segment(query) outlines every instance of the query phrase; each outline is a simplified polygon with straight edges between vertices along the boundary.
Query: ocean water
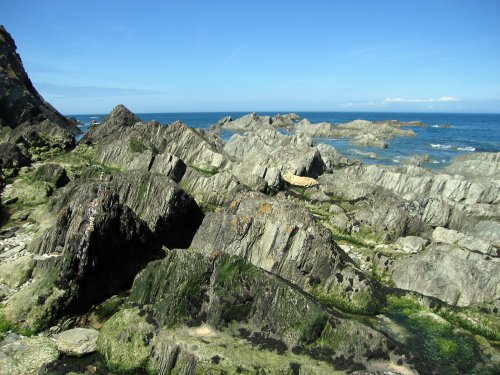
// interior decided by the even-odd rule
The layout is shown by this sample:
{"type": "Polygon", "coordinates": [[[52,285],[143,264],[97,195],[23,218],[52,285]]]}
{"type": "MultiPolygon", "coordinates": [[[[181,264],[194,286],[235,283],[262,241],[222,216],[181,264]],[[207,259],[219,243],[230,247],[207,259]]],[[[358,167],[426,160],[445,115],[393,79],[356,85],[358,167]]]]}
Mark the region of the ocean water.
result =
{"type": "MultiPolygon", "coordinates": [[[[302,118],[307,118],[313,123],[321,122],[342,123],[358,119],[377,121],[393,119],[403,121],[423,121],[428,127],[404,127],[415,131],[417,137],[397,137],[390,141],[387,149],[354,146],[346,139],[315,139],[315,142],[329,143],[346,156],[359,159],[366,163],[399,164],[412,155],[429,155],[430,162],[423,165],[435,169],[444,167],[449,164],[453,157],[464,153],[483,152],[500,152],[500,114],[450,114],[428,113],[392,113],[370,112],[296,112],[302,118]]],[[[205,129],[225,116],[230,116],[235,119],[244,115],[249,112],[212,112],[208,113],[148,113],[136,114],[144,121],[156,120],[163,124],[171,123],[176,120],[180,120],[192,127],[205,129]]],[[[83,126],[81,130],[86,131],[92,120],[100,121],[107,115],[103,114],[91,114],[87,115],[70,115],[88,126],[83,126]]],[[[222,133],[222,138],[226,141],[234,134],[227,131],[222,133]]],[[[257,112],[258,115],[273,115],[286,112],[257,112]]]]}

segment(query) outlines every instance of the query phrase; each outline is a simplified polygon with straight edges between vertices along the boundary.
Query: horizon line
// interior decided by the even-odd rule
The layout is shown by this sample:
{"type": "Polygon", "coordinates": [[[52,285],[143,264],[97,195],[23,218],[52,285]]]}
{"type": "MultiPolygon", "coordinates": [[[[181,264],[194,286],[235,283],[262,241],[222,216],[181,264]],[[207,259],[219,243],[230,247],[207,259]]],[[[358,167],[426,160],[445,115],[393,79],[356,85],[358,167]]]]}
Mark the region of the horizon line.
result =
{"type": "MultiPolygon", "coordinates": [[[[214,111],[166,111],[160,112],[156,111],[150,112],[138,112],[130,111],[136,115],[145,114],[177,114],[208,113],[248,113],[246,114],[255,113],[274,113],[278,114],[301,113],[354,113],[377,113],[400,114],[424,114],[469,115],[500,115],[500,112],[441,112],[423,111],[419,112],[407,111],[347,111],[334,110],[336,111],[328,110],[282,110],[277,111],[275,110],[241,110],[221,111],[212,110],[214,111]]],[[[109,112],[103,113],[96,112],[82,113],[62,114],[67,117],[74,116],[97,115],[105,115],[110,113],[112,109],[109,112]]]]}

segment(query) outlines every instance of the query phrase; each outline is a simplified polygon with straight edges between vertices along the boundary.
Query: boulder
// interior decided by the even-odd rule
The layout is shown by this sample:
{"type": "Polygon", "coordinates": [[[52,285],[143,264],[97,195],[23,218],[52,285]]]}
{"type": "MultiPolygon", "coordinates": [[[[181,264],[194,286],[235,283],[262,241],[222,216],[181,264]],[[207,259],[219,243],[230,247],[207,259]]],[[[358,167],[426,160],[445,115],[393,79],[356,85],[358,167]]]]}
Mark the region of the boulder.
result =
{"type": "Polygon", "coordinates": [[[408,236],[404,237],[399,237],[396,243],[404,253],[417,253],[423,250],[429,242],[429,240],[416,236],[408,236]]]}
{"type": "Polygon", "coordinates": [[[234,134],[224,148],[224,152],[235,160],[232,169],[233,174],[242,182],[253,190],[260,190],[265,191],[268,187],[278,191],[282,186],[282,173],[290,172],[295,175],[316,178],[324,172],[325,166],[318,150],[313,147],[311,138],[301,136],[284,136],[272,128],[257,132],[249,132],[242,135],[234,134]]]}
{"type": "Polygon", "coordinates": [[[53,215],[69,206],[73,210],[77,210],[82,197],[88,196],[85,191],[99,189],[114,193],[121,204],[131,209],[139,218],[145,222],[162,244],[170,248],[184,248],[189,247],[191,241],[203,218],[203,213],[194,200],[187,194],[173,181],[168,177],[146,172],[135,171],[124,174],[117,173],[102,179],[97,182],[93,179],[81,179],[70,184],[55,197],[55,204],[51,207],[49,215],[53,215]]]}
{"type": "Polygon", "coordinates": [[[44,164],[39,167],[34,174],[34,178],[38,180],[47,182],[53,184],[57,188],[65,186],[69,181],[66,171],[63,167],[57,164],[50,163],[44,164]]]}
{"type": "Polygon", "coordinates": [[[73,328],[57,335],[56,341],[58,350],[62,353],[66,355],[80,357],[95,352],[97,348],[97,341],[99,334],[98,330],[87,328],[73,328]]]}
{"type": "Polygon", "coordinates": [[[0,283],[5,285],[10,288],[15,289],[19,287],[27,281],[28,281],[32,274],[35,265],[35,261],[29,256],[22,256],[10,261],[5,261],[0,264],[0,283]]]}

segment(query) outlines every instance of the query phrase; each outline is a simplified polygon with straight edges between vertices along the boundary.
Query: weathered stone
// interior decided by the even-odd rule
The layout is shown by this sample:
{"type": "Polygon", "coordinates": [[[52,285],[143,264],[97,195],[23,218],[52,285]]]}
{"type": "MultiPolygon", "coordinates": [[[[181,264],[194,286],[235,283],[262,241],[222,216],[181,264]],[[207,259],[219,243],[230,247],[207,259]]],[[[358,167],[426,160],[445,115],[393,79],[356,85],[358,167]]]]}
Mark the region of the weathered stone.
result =
{"type": "MultiPolygon", "coordinates": [[[[354,362],[364,361],[365,356],[370,353],[381,359],[387,357],[389,341],[381,334],[353,320],[346,319],[340,314],[330,314],[311,298],[279,277],[256,267],[238,257],[216,252],[205,255],[193,250],[187,251],[174,250],[167,253],[165,260],[150,263],[135,280],[130,299],[140,306],[146,321],[155,322],[161,327],[185,324],[192,327],[205,323],[216,329],[222,329],[230,325],[241,336],[265,349],[274,349],[283,354],[295,348],[294,353],[300,353],[305,344],[315,347],[321,338],[335,347],[335,351],[325,352],[325,359],[330,358],[332,362],[343,356],[351,356],[354,362]],[[378,347],[376,355],[373,350],[378,347]]],[[[132,333],[134,326],[143,324],[134,320],[134,324],[126,320],[118,321],[118,316],[113,322],[113,333],[103,335],[106,323],[99,339],[105,341],[107,336],[131,337],[133,342],[147,335],[148,330],[139,329],[132,333]]],[[[116,339],[107,342],[117,350],[121,350],[116,339]]],[[[104,346],[101,353],[112,353],[114,348],[104,346]]],[[[128,314],[139,315],[136,310],[126,310],[128,314]]],[[[144,358],[150,354],[145,351],[139,358],[144,358]]],[[[138,354],[144,351],[139,345],[138,354]]],[[[131,358],[137,357],[132,353],[131,358]]],[[[157,346],[158,341],[153,339],[157,346]]]]}
{"type": "Polygon", "coordinates": [[[75,135],[80,133],[77,127],[45,101],[43,99],[34,87],[23,67],[20,56],[16,52],[17,48],[13,39],[3,26],[0,26],[0,118],[3,124],[15,129],[21,125],[27,129],[27,125],[38,124],[45,120],[49,120],[54,128],[61,134],[75,135]]]}
{"type": "Polygon", "coordinates": [[[0,265],[0,283],[4,284],[10,288],[17,288],[26,282],[31,276],[35,263],[30,256],[22,256],[11,261],[3,262],[0,265]]]}
{"type": "Polygon", "coordinates": [[[56,341],[58,350],[62,353],[67,355],[80,357],[96,351],[97,347],[97,341],[99,334],[98,330],[86,328],[75,328],[63,332],[57,335],[57,339],[56,341]]]}
{"type": "Polygon", "coordinates": [[[436,297],[449,304],[461,306],[469,306],[476,303],[486,303],[495,301],[500,294],[500,263],[493,261],[487,261],[484,257],[470,252],[457,246],[445,244],[430,244],[426,250],[416,255],[402,258],[395,264],[392,274],[392,279],[397,287],[418,292],[429,296],[436,297]]]}
{"type": "Polygon", "coordinates": [[[50,338],[38,336],[39,337],[27,337],[5,345],[0,348],[0,373],[8,375],[37,375],[40,367],[47,363],[54,361],[59,357],[59,353],[54,342],[50,338]]]}
{"type": "Polygon", "coordinates": [[[49,164],[44,164],[37,169],[33,177],[38,180],[48,182],[53,184],[57,189],[67,184],[69,181],[66,171],[63,167],[57,164],[47,163],[49,164]]]}
{"type": "Polygon", "coordinates": [[[97,347],[100,353],[105,356],[109,365],[119,371],[124,372],[145,368],[151,353],[151,346],[149,346],[149,342],[154,335],[155,327],[140,310],[139,308],[132,308],[123,310],[114,315],[106,322],[101,331],[97,340],[97,347]]]}
{"type": "Polygon", "coordinates": [[[312,215],[304,208],[282,197],[270,198],[255,192],[237,195],[232,201],[227,203],[226,210],[207,214],[192,243],[192,247],[203,250],[206,254],[222,252],[243,257],[256,266],[277,274],[296,285],[307,290],[318,289],[325,293],[334,293],[362,308],[367,308],[372,303],[371,298],[377,298],[375,294],[368,299],[360,297],[373,292],[374,283],[354,266],[351,259],[336,245],[327,229],[317,223],[312,215]],[[336,277],[339,273],[343,277],[336,277]]]}
{"type": "Polygon", "coordinates": [[[96,183],[82,188],[79,196],[73,197],[71,204],[65,204],[58,214],[55,225],[44,232],[30,244],[31,252],[58,256],[49,256],[44,260],[38,261],[33,273],[33,281],[10,297],[2,311],[7,320],[25,329],[38,330],[43,329],[53,323],[63,314],[78,313],[130,286],[136,274],[149,260],[161,257],[163,253],[157,240],[146,224],[135,215],[130,208],[120,203],[118,194],[102,184],[96,183]]]}
{"type": "Polygon", "coordinates": [[[318,185],[319,183],[318,181],[312,178],[308,177],[296,176],[290,173],[286,173],[282,175],[283,180],[292,185],[304,187],[310,187],[318,185]]]}
{"type": "Polygon", "coordinates": [[[408,237],[403,237],[399,238],[396,242],[396,244],[400,246],[401,250],[407,253],[417,253],[423,250],[425,247],[429,242],[429,240],[416,236],[406,236],[408,237]]]}

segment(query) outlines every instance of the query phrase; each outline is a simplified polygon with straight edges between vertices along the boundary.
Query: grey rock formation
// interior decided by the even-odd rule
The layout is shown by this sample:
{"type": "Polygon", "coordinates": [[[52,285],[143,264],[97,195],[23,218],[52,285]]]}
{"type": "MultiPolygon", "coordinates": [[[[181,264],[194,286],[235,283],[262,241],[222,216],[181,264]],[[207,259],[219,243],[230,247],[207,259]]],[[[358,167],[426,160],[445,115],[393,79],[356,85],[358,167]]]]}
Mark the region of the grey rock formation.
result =
{"type": "Polygon", "coordinates": [[[500,153],[473,153],[469,154],[466,154],[455,157],[452,164],[446,168],[446,172],[453,175],[460,175],[469,179],[480,180],[485,182],[493,180],[500,180],[500,153]]]}
{"type": "Polygon", "coordinates": [[[282,174],[288,172],[294,175],[311,177],[316,178],[324,172],[325,166],[318,149],[314,148],[311,138],[297,135],[291,136],[283,135],[273,129],[268,129],[257,132],[248,132],[243,135],[234,134],[224,148],[224,152],[234,160],[232,171],[235,176],[245,184],[255,190],[264,190],[268,187],[279,190],[282,184],[282,174]]]}
{"type": "Polygon", "coordinates": [[[305,119],[296,124],[295,131],[316,138],[349,138],[353,144],[361,146],[366,146],[384,148],[388,147],[387,141],[392,139],[396,136],[416,136],[412,130],[402,130],[401,127],[403,123],[391,121],[376,122],[372,122],[364,120],[357,120],[342,124],[334,124],[323,122],[316,124],[312,124],[309,120],[305,119]]]}
{"type": "Polygon", "coordinates": [[[247,193],[239,195],[230,202],[225,210],[207,214],[192,243],[193,247],[208,254],[220,252],[241,256],[256,266],[269,272],[277,274],[294,284],[307,290],[318,288],[323,292],[336,294],[361,306],[367,307],[370,301],[357,298],[362,294],[373,293],[373,299],[377,298],[373,282],[355,267],[352,261],[334,242],[329,231],[315,221],[313,217],[306,209],[283,198],[276,197],[272,199],[258,193],[247,193]]]}
{"type": "Polygon", "coordinates": [[[188,167],[180,183],[181,188],[194,197],[199,204],[208,204],[217,206],[221,206],[238,192],[247,189],[230,171],[224,171],[214,174],[207,174],[188,167]]]}
{"type": "Polygon", "coordinates": [[[415,256],[401,258],[395,265],[392,274],[392,279],[397,287],[418,292],[430,296],[436,297],[452,305],[465,306],[481,303],[491,303],[500,297],[500,262],[493,260],[488,260],[482,255],[454,245],[442,244],[432,244],[424,251],[415,256]]]}
{"type": "Polygon", "coordinates": [[[176,122],[168,126],[151,123],[135,122],[135,117],[125,108],[121,106],[114,109],[104,124],[90,129],[81,140],[82,143],[91,144],[99,144],[96,148],[97,159],[104,164],[115,165],[124,169],[152,170],[165,173],[177,181],[181,179],[187,165],[210,170],[216,170],[224,167],[228,162],[227,158],[222,154],[221,145],[203,131],[190,128],[181,122],[176,122]]]}
{"type": "Polygon", "coordinates": [[[4,142],[0,144],[0,162],[3,169],[9,168],[13,168],[18,169],[24,166],[30,165],[31,161],[31,157],[25,148],[11,143],[4,142]]]}
{"type": "MultiPolygon", "coordinates": [[[[70,184],[55,197],[55,204],[51,207],[52,212],[56,213],[68,206],[73,210],[77,210],[82,196],[87,196],[86,191],[98,189],[111,192],[117,195],[120,203],[132,209],[137,216],[146,222],[149,228],[165,246],[172,248],[184,248],[189,247],[192,238],[203,218],[203,214],[194,200],[182,190],[172,180],[167,177],[146,172],[135,171],[127,174],[115,174],[97,182],[93,180],[79,180],[70,184]]],[[[44,251],[36,250],[35,252],[39,253],[44,251]]]]}
{"type": "Polygon", "coordinates": [[[400,237],[395,243],[400,247],[403,252],[408,253],[417,253],[423,250],[430,240],[415,236],[408,236],[404,237],[400,237]]]}
{"type": "Polygon", "coordinates": [[[269,116],[259,116],[254,112],[243,116],[235,120],[230,117],[226,117],[218,121],[218,122],[214,127],[214,129],[226,130],[241,131],[263,130],[272,128],[271,123],[273,122],[269,116]]]}
{"type": "Polygon", "coordinates": [[[118,104],[120,105],[115,106],[111,112],[109,116],[104,119],[102,125],[113,126],[125,126],[129,127],[137,123],[137,122],[141,122],[140,118],[138,117],[122,104],[118,104]]]}

